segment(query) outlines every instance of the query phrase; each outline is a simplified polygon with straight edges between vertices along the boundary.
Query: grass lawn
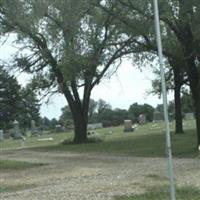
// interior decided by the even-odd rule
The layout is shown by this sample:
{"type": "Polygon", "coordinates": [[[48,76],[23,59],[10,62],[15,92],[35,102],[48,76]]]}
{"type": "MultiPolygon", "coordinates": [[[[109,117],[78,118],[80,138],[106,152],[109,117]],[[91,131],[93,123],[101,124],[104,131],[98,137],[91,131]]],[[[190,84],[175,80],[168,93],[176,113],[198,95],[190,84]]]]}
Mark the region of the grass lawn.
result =
{"type": "MultiPolygon", "coordinates": [[[[128,133],[123,133],[123,127],[115,127],[105,128],[97,130],[98,136],[103,142],[83,144],[79,145],[69,144],[65,145],[59,144],[65,139],[69,139],[73,136],[71,132],[67,133],[53,134],[47,134],[40,137],[43,138],[51,137],[55,140],[51,141],[38,141],[38,138],[34,137],[28,137],[25,142],[25,147],[30,148],[36,151],[66,151],[82,153],[82,152],[93,153],[110,153],[128,155],[148,157],[165,157],[165,136],[164,125],[163,123],[159,123],[155,125],[151,123],[144,125],[140,126],[134,132],[128,133]]],[[[173,130],[174,128],[174,124],[171,125],[172,131],[171,133],[172,137],[172,141],[173,155],[177,157],[197,157],[196,144],[196,134],[194,129],[192,129],[194,126],[194,120],[185,122],[185,134],[174,134],[173,130]]],[[[0,143],[1,149],[20,148],[21,144],[20,140],[14,141],[10,139],[0,143]]]]}
{"type": "MultiPolygon", "coordinates": [[[[166,187],[158,188],[153,188],[149,189],[146,193],[139,195],[132,196],[130,197],[124,196],[120,197],[116,197],[115,200],[157,200],[155,199],[164,200],[169,200],[169,191],[166,190],[167,186],[166,187]]],[[[177,188],[176,192],[176,196],[177,200],[199,200],[200,198],[200,190],[197,189],[192,187],[185,187],[181,188],[177,188]]]]}

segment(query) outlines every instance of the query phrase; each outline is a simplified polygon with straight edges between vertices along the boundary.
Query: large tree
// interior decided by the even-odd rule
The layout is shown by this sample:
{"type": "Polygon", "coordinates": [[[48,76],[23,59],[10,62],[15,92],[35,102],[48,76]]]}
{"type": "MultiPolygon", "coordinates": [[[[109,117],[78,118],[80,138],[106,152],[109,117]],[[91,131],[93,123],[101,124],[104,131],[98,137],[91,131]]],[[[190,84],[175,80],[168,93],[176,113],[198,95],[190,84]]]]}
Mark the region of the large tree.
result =
{"type": "MultiPolygon", "coordinates": [[[[197,144],[200,145],[200,74],[199,66],[200,55],[200,37],[199,30],[200,26],[199,22],[200,12],[200,0],[194,0],[189,1],[185,0],[174,0],[176,1],[167,0],[165,1],[159,1],[161,26],[161,30],[163,41],[163,53],[170,63],[174,70],[175,75],[179,75],[180,69],[186,72],[192,94],[194,102],[196,116],[197,138],[197,144]]],[[[123,23],[126,27],[123,32],[133,32],[133,34],[140,33],[141,37],[138,41],[139,46],[145,51],[154,52],[156,51],[154,27],[153,28],[154,20],[154,15],[152,1],[148,0],[138,1],[140,0],[120,0],[116,1],[108,1],[110,4],[115,5],[115,12],[109,9],[110,6],[99,4],[99,5],[105,12],[111,13],[123,23]]]]}
{"type": "Polygon", "coordinates": [[[20,50],[24,49],[27,51],[19,53],[16,58],[17,66],[19,66],[25,71],[33,74],[35,82],[39,81],[38,88],[56,88],[59,92],[63,93],[67,100],[71,111],[74,122],[75,131],[74,143],[81,143],[87,141],[87,128],[89,101],[92,89],[100,82],[102,78],[112,74],[116,66],[120,63],[119,59],[123,56],[132,52],[131,44],[135,41],[134,36],[128,36],[116,28],[115,18],[109,14],[105,14],[102,10],[92,5],[97,0],[86,0],[82,1],[66,0],[44,0],[46,1],[32,0],[27,1],[21,0],[1,0],[0,5],[0,18],[1,30],[4,34],[13,32],[17,34],[17,41],[21,46],[20,50]],[[79,88],[82,87],[82,96],[80,96],[79,88]]]}

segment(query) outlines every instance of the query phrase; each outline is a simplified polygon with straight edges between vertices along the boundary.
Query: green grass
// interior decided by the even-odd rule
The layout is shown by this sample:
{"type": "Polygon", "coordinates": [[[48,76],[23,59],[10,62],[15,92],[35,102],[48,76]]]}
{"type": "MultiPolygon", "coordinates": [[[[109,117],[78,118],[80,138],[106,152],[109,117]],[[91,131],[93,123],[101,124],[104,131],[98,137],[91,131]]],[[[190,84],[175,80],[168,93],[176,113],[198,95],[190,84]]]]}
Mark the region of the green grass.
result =
{"type": "Polygon", "coordinates": [[[22,170],[34,167],[37,167],[45,165],[44,163],[33,163],[21,161],[7,160],[0,160],[0,170],[22,170]]]}
{"type": "MultiPolygon", "coordinates": [[[[35,151],[66,151],[82,153],[86,152],[89,153],[106,153],[128,155],[147,157],[165,157],[165,133],[163,129],[164,125],[163,123],[159,123],[156,128],[152,123],[150,123],[139,127],[138,129],[131,133],[123,133],[123,127],[115,127],[105,128],[97,130],[99,137],[103,142],[83,144],[79,145],[69,144],[65,145],[61,145],[61,141],[72,138],[72,133],[48,134],[41,136],[41,138],[50,137],[55,139],[52,141],[44,141],[40,142],[36,140],[39,138],[33,138],[29,137],[25,142],[25,147],[30,148],[35,151]],[[111,135],[108,133],[112,131],[111,135]]],[[[171,133],[172,137],[172,143],[173,155],[177,157],[197,157],[196,144],[196,135],[195,130],[191,129],[194,127],[194,121],[185,122],[185,134],[174,134],[173,130],[171,133]]],[[[21,146],[21,142],[19,141],[8,140],[1,143],[1,149],[7,149],[19,147],[21,146]]],[[[171,125],[172,130],[174,129],[174,124],[171,125]]]]}
{"type": "Polygon", "coordinates": [[[32,184],[22,184],[18,185],[3,185],[5,186],[0,185],[0,193],[9,192],[14,192],[22,190],[29,189],[36,187],[36,185],[32,184]]]}
{"type": "MultiPolygon", "coordinates": [[[[69,133],[59,133],[45,134],[39,137],[26,137],[26,139],[24,143],[24,147],[27,148],[42,146],[46,146],[58,144],[65,139],[68,139],[72,137],[72,132],[67,132],[69,133]],[[38,139],[42,139],[43,138],[53,138],[53,141],[38,141],[38,139]]],[[[14,140],[11,138],[9,139],[7,139],[2,142],[0,142],[0,148],[1,150],[8,149],[12,149],[21,148],[22,146],[22,141],[20,140],[14,140]]]]}
{"type": "MultiPolygon", "coordinates": [[[[137,156],[146,157],[165,157],[165,137],[164,133],[159,132],[155,133],[140,134],[135,132],[136,133],[122,133],[120,134],[116,132],[111,135],[107,136],[103,142],[85,144],[77,145],[70,144],[64,145],[54,145],[42,147],[33,148],[33,150],[44,151],[66,151],[82,153],[86,152],[89,153],[104,153],[117,154],[137,156]]],[[[172,132],[172,141],[173,155],[177,157],[195,157],[198,155],[196,149],[195,150],[196,138],[195,131],[189,130],[183,135],[177,135],[172,132]]]]}
{"type": "MultiPolygon", "coordinates": [[[[149,189],[146,193],[140,195],[130,196],[131,197],[125,196],[119,197],[115,197],[115,200],[170,200],[170,195],[168,190],[167,189],[167,185],[166,187],[158,188],[153,188],[149,189]]],[[[200,198],[200,190],[197,189],[192,187],[184,187],[180,188],[177,188],[176,193],[177,191],[177,200],[199,200],[200,198]]]]}

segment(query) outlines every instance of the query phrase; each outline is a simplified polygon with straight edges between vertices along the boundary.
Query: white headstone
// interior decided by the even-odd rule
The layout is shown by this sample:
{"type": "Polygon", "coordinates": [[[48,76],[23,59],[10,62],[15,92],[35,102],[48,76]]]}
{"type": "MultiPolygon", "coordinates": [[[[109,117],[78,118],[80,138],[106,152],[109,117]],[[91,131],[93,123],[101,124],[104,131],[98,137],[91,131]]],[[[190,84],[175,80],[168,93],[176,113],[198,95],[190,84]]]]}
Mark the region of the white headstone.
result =
{"type": "Polygon", "coordinates": [[[134,130],[132,126],[132,121],[130,120],[124,120],[124,132],[132,132],[134,130]]]}
{"type": "Polygon", "coordinates": [[[139,124],[145,124],[146,122],[146,116],[144,114],[140,114],[138,120],[139,120],[139,124]]]}
{"type": "Polygon", "coordinates": [[[4,130],[0,130],[0,141],[3,141],[4,140],[3,131],[4,130]]]}
{"type": "Polygon", "coordinates": [[[17,139],[21,139],[21,135],[22,137],[21,132],[19,128],[19,123],[16,119],[13,123],[14,127],[14,138],[17,139]]]}

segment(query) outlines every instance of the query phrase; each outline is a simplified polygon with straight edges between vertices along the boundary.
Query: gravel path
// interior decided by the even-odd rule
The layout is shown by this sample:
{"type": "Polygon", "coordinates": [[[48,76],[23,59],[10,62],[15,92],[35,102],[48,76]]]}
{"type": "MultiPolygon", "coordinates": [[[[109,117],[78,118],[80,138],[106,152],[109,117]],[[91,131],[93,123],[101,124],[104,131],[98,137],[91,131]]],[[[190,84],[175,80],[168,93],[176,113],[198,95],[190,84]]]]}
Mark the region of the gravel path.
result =
{"type": "MultiPolygon", "coordinates": [[[[114,199],[114,196],[135,194],[145,192],[147,187],[162,185],[167,183],[166,172],[166,159],[160,158],[145,158],[126,156],[107,155],[97,154],[81,154],[58,152],[38,152],[27,150],[22,150],[18,151],[7,151],[1,152],[0,159],[13,159],[26,161],[47,163],[48,165],[33,168],[21,171],[2,172],[0,180],[2,185],[25,185],[26,189],[20,190],[16,192],[0,193],[0,199],[5,200],[78,200],[110,200],[114,199]]],[[[174,159],[174,165],[176,177],[176,181],[178,185],[192,185],[200,188],[200,161],[199,157],[194,159],[174,159]]]]}

